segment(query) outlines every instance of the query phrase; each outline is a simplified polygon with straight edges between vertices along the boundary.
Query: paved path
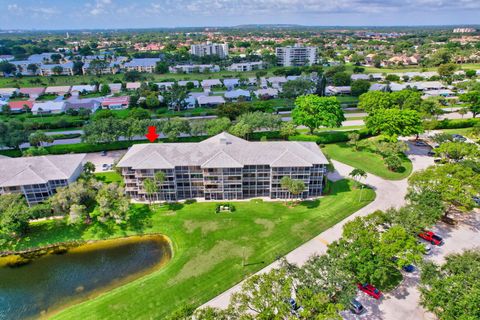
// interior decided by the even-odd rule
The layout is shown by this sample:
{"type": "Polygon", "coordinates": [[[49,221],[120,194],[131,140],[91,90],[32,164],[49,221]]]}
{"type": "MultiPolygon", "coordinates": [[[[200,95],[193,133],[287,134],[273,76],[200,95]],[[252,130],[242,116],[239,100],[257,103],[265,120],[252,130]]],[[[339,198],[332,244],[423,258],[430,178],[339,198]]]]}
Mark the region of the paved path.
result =
{"type": "MultiPolygon", "coordinates": [[[[342,229],[345,224],[357,217],[367,215],[376,210],[384,210],[393,207],[400,207],[405,204],[404,198],[407,191],[407,179],[396,181],[386,180],[371,174],[368,174],[364,182],[376,191],[376,199],[368,205],[359,210],[350,216],[324,232],[287,254],[286,258],[289,262],[301,265],[311,256],[315,254],[325,254],[328,244],[340,238],[342,233],[342,229]]],[[[417,147],[410,144],[409,157],[412,161],[414,171],[423,169],[433,164],[433,159],[426,155],[428,149],[417,147]]],[[[232,294],[240,290],[242,283],[241,282],[208,302],[201,307],[207,306],[223,308],[227,307],[232,294]]],[[[345,164],[332,160],[336,171],[329,175],[329,179],[338,180],[348,176],[353,168],[345,164]]],[[[259,271],[259,273],[267,272],[272,269],[278,267],[278,262],[275,262],[259,271]]]]}

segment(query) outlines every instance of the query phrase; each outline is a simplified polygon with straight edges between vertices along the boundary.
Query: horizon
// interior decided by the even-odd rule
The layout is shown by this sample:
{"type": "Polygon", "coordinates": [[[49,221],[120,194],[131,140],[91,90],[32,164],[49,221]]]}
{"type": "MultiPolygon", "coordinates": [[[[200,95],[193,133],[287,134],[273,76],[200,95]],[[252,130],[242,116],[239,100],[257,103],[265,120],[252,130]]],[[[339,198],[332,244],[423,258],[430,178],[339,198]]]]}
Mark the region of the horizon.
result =
{"type": "Polygon", "coordinates": [[[0,0],[0,9],[5,13],[0,25],[0,30],[101,30],[124,29],[201,28],[229,28],[241,25],[299,25],[307,27],[396,27],[456,26],[479,25],[480,1],[472,0],[460,0],[453,3],[442,0],[408,0],[404,1],[388,0],[338,0],[334,1],[320,0],[298,0],[284,1],[264,0],[260,1],[222,0],[214,2],[202,0],[139,0],[134,2],[126,0],[91,0],[79,3],[72,0],[22,0],[0,0]]]}

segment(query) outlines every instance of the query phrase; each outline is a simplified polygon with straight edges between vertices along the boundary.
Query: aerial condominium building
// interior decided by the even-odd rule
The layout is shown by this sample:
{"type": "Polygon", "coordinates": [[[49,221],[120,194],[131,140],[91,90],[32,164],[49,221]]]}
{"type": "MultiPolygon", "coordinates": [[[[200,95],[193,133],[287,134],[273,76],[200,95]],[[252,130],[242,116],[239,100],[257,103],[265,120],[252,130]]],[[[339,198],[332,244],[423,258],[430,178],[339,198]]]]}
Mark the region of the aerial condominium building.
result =
{"type": "Polygon", "coordinates": [[[132,146],[117,166],[121,168],[127,194],[138,200],[175,201],[184,199],[201,198],[208,200],[228,200],[258,197],[268,197],[272,199],[305,198],[321,196],[328,161],[314,142],[250,142],[226,133],[222,133],[198,143],[175,143],[139,144],[132,146]],[[281,186],[280,181],[285,175],[305,183],[305,190],[299,195],[293,195],[281,186]],[[146,178],[154,179],[155,174],[160,171],[165,175],[164,183],[159,183],[159,191],[153,195],[146,192],[143,183],[146,178]]]}
{"type": "Polygon", "coordinates": [[[29,205],[35,204],[43,201],[47,199],[55,193],[57,188],[65,186],[73,182],[78,178],[82,171],[85,154],[74,154],[70,155],[54,155],[19,158],[10,158],[4,157],[0,158],[0,194],[15,193],[21,193],[25,196],[26,200],[29,205]]]}
{"type": "Polygon", "coordinates": [[[310,66],[317,63],[317,47],[306,47],[298,45],[294,45],[296,46],[280,47],[276,48],[277,64],[284,67],[291,66],[310,66]]]}
{"type": "Polygon", "coordinates": [[[201,44],[197,44],[191,45],[190,53],[193,55],[200,57],[212,55],[216,55],[220,57],[220,58],[224,58],[228,56],[228,44],[221,44],[206,42],[208,43],[201,44]]]}

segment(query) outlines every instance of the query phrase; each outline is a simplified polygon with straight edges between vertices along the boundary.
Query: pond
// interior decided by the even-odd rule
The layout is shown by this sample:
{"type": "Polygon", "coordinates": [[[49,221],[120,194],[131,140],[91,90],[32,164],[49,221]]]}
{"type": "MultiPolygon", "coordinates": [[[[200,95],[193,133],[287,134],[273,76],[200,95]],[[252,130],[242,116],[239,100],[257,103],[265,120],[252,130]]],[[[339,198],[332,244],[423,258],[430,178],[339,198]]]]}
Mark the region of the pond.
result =
{"type": "Polygon", "coordinates": [[[151,235],[93,242],[68,249],[67,253],[59,254],[52,253],[40,257],[25,265],[15,267],[5,266],[9,257],[0,258],[0,319],[6,319],[10,320],[36,318],[42,315],[47,315],[67,306],[80,302],[124,284],[156,270],[169,261],[172,255],[170,243],[166,237],[159,235],[151,235]]]}

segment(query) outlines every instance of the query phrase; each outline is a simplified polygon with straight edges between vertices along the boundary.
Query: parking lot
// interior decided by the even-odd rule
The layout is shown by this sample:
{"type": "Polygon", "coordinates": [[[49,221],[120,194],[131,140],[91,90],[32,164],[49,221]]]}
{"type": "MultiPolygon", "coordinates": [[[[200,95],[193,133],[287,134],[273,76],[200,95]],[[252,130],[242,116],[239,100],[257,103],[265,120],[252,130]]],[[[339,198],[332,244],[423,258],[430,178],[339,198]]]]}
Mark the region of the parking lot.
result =
{"type": "MultiPolygon", "coordinates": [[[[361,292],[358,293],[357,300],[361,302],[367,311],[360,315],[355,315],[348,311],[342,312],[343,319],[396,320],[405,320],[436,319],[436,317],[422,308],[419,304],[420,298],[420,293],[417,287],[420,275],[418,270],[412,273],[408,273],[402,272],[404,276],[403,282],[394,290],[384,295],[380,300],[376,300],[361,292]]],[[[431,230],[443,238],[445,243],[442,247],[432,246],[432,253],[424,258],[438,263],[444,263],[446,255],[453,253],[460,253],[465,250],[480,246],[480,212],[469,214],[454,214],[455,220],[459,221],[459,225],[451,226],[441,222],[431,230]]]]}
{"type": "MultiPolygon", "coordinates": [[[[104,170],[105,166],[103,165],[107,165],[109,167],[113,165],[115,161],[117,161],[128,151],[126,150],[118,150],[116,151],[107,151],[103,156],[102,152],[88,153],[85,159],[87,161],[92,162],[95,166],[95,172],[101,172],[106,171],[108,170],[104,170]]],[[[107,169],[110,170],[112,169],[107,169]]]]}

